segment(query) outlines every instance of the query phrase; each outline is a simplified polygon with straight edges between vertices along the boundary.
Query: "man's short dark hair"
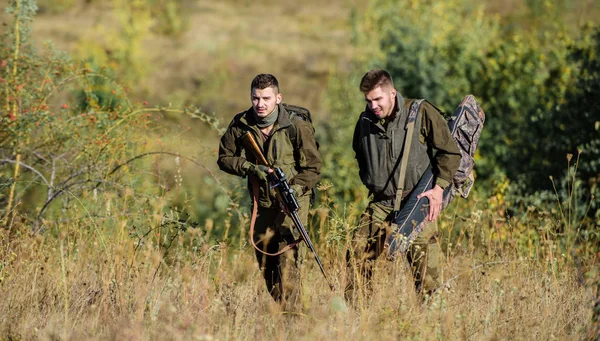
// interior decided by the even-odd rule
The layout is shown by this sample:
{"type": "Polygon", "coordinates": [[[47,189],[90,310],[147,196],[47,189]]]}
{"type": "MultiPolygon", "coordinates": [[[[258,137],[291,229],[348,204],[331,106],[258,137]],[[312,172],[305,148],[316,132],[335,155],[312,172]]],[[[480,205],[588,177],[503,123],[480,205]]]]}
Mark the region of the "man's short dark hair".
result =
{"type": "Polygon", "coordinates": [[[362,78],[360,84],[360,91],[365,94],[378,87],[388,86],[394,87],[392,78],[390,74],[385,70],[377,68],[379,69],[374,69],[367,72],[362,78]]]}
{"type": "Polygon", "coordinates": [[[269,87],[273,87],[275,91],[275,93],[279,93],[279,87],[278,80],[271,74],[258,74],[253,80],[251,84],[251,91],[254,89],[261,89],[259,90],[265,89],[269,87]]]}

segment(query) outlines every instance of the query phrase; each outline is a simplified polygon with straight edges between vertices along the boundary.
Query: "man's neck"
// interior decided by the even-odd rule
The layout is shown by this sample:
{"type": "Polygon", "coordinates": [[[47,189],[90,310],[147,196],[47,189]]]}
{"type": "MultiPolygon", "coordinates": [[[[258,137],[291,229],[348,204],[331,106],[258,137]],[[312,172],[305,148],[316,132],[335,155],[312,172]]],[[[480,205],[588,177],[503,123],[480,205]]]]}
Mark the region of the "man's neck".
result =
{"type": "Polygon", "coordinates": [[[388,123],[392,121],[396,118],[398,110],[397,109],[397,103],[395,103],[393,108],[391,112],[388,116],[381,120],[380,119],[380,124],[386,127],[388,123]]]}
{"type": "Polygon", "coordinates": [[[265,135],[270,136],[272,131],[274,127],[274,125],[270,125],[270,126],[262,128],[259,128],[261,132],[265,135]]]}
{"type": "Polygon", "coordinates": [[[278,118],[279,113],[278,106],[275,106],[274,110],[268,115],[264,117],[260,117],[255,113],[254,112],[257,124],[257,125],[261,130],[266,128],[271,127],[274,125],[278,118]]]}

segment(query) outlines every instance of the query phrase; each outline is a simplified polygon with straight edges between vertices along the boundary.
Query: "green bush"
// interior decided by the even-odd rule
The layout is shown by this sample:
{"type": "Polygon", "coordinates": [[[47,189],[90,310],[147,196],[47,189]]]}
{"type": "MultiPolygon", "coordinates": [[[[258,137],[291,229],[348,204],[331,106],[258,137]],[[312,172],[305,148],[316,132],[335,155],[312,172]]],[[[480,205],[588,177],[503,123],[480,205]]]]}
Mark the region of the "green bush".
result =
{"type": "MultiPolygon", "coordinates": [[[[192,203],[188,192],[181,190],[182,179],[180,153],[171,151],[162,136],[170,126],[159,121],[164,113],[183,114],[201,120],[218,130],[215,120],[195,109],[147,108],[145,103],[129,101],[129,88],[122,86],[112,78],[112,69],[84,62],[75,62],[69,55],[56,51],[50,43],[41,51],[30,44],[29,28],[36,10],[35,1],[12,2],[7,12],[15,19],[10,30],[0,39],[1,83],[0,107],[4,110],[0,118],[0,207],[1,223],[10,227],[14,223],[22,223],[33,229],[54,227],[58,230],[65,221],[76,221],[78,226],[111,228],[117,223],[132,222],[138,228],[151,230],[162,225],[165,215],[174,209],[179,219],[187,221],[190,215],[201,218],[194,214],[196,203],[192,203]],[[165,165],[163,158],[176,159],[165,165]]],[[[206,210],[214,207],[221,220],[226,220],[228,207],[224,207],[222,195],[212,195],[223,190],[211,182],[202,187],[214,202],[200,203],[201,209],[206,210]]]]}
{"type": "Polygon", "coordinates": [[[470,2],[462,0],[444,1],[428,1],[422,2],[377,0],[371,3],[366,15],[364,29],[364,38],[358,41],[375,40],[379,42],[378,46],[373,46],[379,50],[372,58],[369,65],[383,67],[392,73],[396,86],[404,96],[411,98],[425,98],[447,111],[453,110],[460,102],[463,96],[469,93],[479,94],[473,83],[484,67],[483,61],[493,41],[498,39],[498,23],[486,16],[482,6],[471,6],[470,2]]]}
{"type": "Polygon", "coordinates": [[[327,197],[333,199],[338,203],[363,201],[366,196],[365,190],[358,176],[358,168],[352,148],[352,141],[355,123],[364,108],[364,101],[358,87],[360,74],[346,75],[340,74],[330,77],[328,83],[327,110],[331,114],[329,120],[322,122],[318,122],[316,129],[317,139],[322,147],[320,150],[324,166],[322,170],[322,183],[332,185],[327,188],[327,197]]]}
{"type": "Polygon", "coordinates": [[[589,187],[597,176],[598,144],[597,102],[591,94],[598,92],[598,34],[593,30],[583,31],[580,38],[572,38],[560,19],[560,7],[531,2],[535,9],[530,32],[502,32],[501,27],[512,25],[486,14],[483,7],[466,0],[457,0],[446,2],[429,1],[423,2],[380,0],[371,3],[364,15],[359,21],[355,42],[365,50],[365,64],[370,67],[382,66],[392,73],[397,88],[407,97],[428,99],[447,112],[451,112],[465,94],[472,93],[479,99],[487,115],[478,155],[477,173],[484,181],[504,174],[513,181],[519,182],[526,193],[553,188],[548,176],[563,177],[566,166],[565,156],[582,150],[579,175],[589,187]]]}

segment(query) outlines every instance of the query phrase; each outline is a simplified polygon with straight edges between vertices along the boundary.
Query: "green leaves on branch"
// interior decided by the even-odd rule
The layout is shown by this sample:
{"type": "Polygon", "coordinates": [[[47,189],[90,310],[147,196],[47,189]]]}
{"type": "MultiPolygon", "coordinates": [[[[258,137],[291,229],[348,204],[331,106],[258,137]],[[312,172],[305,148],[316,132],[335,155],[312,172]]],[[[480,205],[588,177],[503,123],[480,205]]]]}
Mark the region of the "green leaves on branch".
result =
{"type": "Polygon", "coordinates": [[[368,43],[368,67],[384,67],[393,74],[396,87],[407,97],[427,98],[447,112],[451,112],[464,95],[472,92],[480,99],[488,116],[481,144],[478,171],[480,176],[489,177],[499,173],[507,174],[510,179],[523,181],[530,190],[549,188],[548,175],[560,176],[566,169],[564,158],[567,153],[575,154],[578,148],[586,147],[582,157],[582,169],[592,169],[585,164],[599,158],[593,153],[596,145],[593,114],[598,112],[596,101],[590,94],[598,91],[598,29],[583,30],[581,37],[570,37],[560,21],[555,7],[537,6],[532,26],[537,29],[531,32],[505,33],[500,29],[507,23],[486,13],[483,7],[467,0],[413,2],[406,1],[378,0],[371,3],[362,19],[362,30],[357,43],[368,43]],[[541,20],[546,10],[547,20],[541,20]]]}

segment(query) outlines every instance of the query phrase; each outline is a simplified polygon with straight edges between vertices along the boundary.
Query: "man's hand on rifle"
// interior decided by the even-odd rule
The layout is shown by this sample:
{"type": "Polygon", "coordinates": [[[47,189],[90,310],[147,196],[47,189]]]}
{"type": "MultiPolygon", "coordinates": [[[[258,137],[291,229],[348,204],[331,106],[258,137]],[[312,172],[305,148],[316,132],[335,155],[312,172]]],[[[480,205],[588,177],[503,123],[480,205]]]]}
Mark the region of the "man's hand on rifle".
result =
{"type": "Polygon", "coordinates": [[[296,184],[290,186],[293,191],[294,191],[294,195],[296,198],[300,197],[303,193],[303,186],[296,184]]]}
{"type": "Polygon", "coordinates": [[[273,171],[268,167],[263,165],[258,165],[250,163],[250,165],[248,168],[247,172],[254,175],[256,177],[262,182],[266,182],[268,181],[267,176],[268,173],[273,171]]]}

